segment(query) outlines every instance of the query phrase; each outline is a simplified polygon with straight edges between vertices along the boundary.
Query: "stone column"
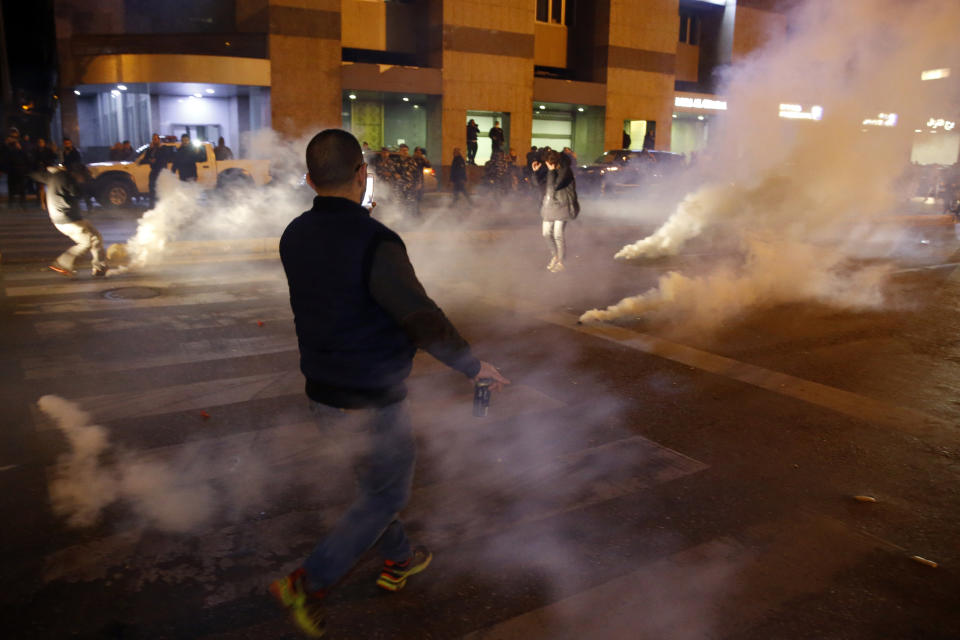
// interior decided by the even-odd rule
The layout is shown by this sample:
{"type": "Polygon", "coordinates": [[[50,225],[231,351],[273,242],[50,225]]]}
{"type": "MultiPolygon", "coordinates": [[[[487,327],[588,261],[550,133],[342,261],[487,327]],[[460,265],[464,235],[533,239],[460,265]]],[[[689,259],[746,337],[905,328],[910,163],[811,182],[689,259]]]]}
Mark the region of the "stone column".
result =
{"type": "Polygon", "coordinates": [[[442,10],[443,39],[442,60],[442,133],[442,163],[446,168],[451,164],[453,147],[459,147],[466,154],[465,131],[467,110],[509,112],[510,120],[508,147],[521,150],[529,147],[532,130],[532,115],[535,3],[529,0],[502,0],[494,6],[484,0],[445,0],[442,10]]]}
{"type": "Polygon", "coordinates": [[[342,100],[341,79],[340,0],[267,0],[266,13],[260,20],[268,26],[268,49],[271,68],[271,98],[272,128],[285,136],[293,138],[308,136],[323,128],[340,127],[342,123],[341,108],[342,100]]]}
{"type": "MultiPolygon", "coordinates": [[[[674,72],[679,30],[679,0],[644,0],[642,11],[638,11],[636,0],[610,0],[609,39],[607,47],[605,149],[620,148],[624,120],[656,120],[656,149],[669,149],[675,88],[674,72]]],[[[643,140],[632,140],[632,146],[638,149],[643,140]]]]}

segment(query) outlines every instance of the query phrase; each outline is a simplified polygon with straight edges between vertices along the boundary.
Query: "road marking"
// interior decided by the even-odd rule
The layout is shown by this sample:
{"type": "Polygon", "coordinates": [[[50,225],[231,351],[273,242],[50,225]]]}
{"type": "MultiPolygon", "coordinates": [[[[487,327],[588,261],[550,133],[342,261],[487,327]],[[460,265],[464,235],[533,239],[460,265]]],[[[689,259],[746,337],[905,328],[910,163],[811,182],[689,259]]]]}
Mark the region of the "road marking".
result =
{"type": "Polygon", "coordinates": [[[753,525],[733,537],[719,537],[645,564],[628,573],[488,627],[463,635],[462,640],[526,640],[530,638],[595,638],[631,640],[638,638],[708,638],[734,636],[750,628],[770,612],[810,594],[821,593],[834,581],[836,574],[855,566],[871,553],[890,548],[829,517],[803,512],[795,512],[780,520],[753,525]],[[794,576],[786,582],[781,576],[794,576]],[[732,584],[737,595],[731,596],[732,584]]]}
{"type": "MultiPolygon", "coordinates": [[[[230,285],[253,283],[273,282],[278,284],[286,282],[281,274],[273,271],[247,272],[239,274],[187,275],[178,274],[172,279],[168,277],[158,277],[156,273],[139,274],[134,271],[113,277],[88,281],[66,282],[63,277],[49,271],[45,274],[49,282],[30,286],[6,286],[6,292],[9,297],[42,296],[63,294],[96,293],[125,286],[152,287],[163,290],[202,286],[217,286],[221,288],[230,285]],[[148,277],[134,278],[127,277],[134,275],[142,275],[148,277]]],[[[15,278],[9,277],[4,279],[11,283],[15,278]]]]}
{"type": "Polygon", "coordinates": [[[84,375],[92,371],[100,373],[147,369],[157,367],[214,361],[246,356],[259,356],[289,352],[297,352],[296,336],[284,335],[268,335],[261,337],[223,338],[177,342],[169,351],[156,355],[143,355],[133,351],[130,358],[114,358],[115,354],[109,354],[104,359],[86,358],[71,354],[44,355],[22,358],[21,365],[25,379],[31,380],[73,375],[84,375]]]}
{"type": "Polygon", "coordinates": [[[487,295],[478,294],[474,284],[460,284],[443,287],[455,292],[465,293],[472,298],[492,307],[521,312],[538,320],[682,364],[690,367],[736,380],[771,392],[801,400],[874,425],[899,431],[920,437],[942,437],[947,434],[956,435],[956,425],[949,421],[923,412],[898,406],[858,394],[732,359],[668,340],[615,325],[602,323],[580,324],[578,316],[570,313],[550,311],[534,303],[518,300],[505,302],[487,295]]]}
{"type": "Polygon", "coordinates": [[[851,392],[739,361],[660,338],[612,325],[578,325],[578,316],[565,313],[538,314],[538,319],[582,333],[620,344],[630,348],[742,382],[769,391],[801,400],[875,425],[893,429],[921,437],[939,436],[955,430],[955,425],[947,420],[918,411],[898,406],[851,392]]]}

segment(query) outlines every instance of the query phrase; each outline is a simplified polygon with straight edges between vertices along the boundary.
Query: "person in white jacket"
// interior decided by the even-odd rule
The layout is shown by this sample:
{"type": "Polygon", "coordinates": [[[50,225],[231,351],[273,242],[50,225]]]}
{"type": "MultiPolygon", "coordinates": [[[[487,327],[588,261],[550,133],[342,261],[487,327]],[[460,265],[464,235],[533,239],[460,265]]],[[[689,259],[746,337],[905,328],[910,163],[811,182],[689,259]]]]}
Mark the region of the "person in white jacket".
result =
{"type": "Polygon", "coordinates": [[[30,174],[32,179],[46,186],[46,203],[49,216],[56,229],[71,239],[76,244],[60,255],[48,268],[66,277],[76,277],[74,266],[76,259],[90,251],[92,258],[91,267],[93,275],[99,277],[106,275],[107,267],[101,234],[91,223],[82,217],[79,202],[84,196],[83,186],[89,177],[86,168],[82,166],[72,166],[69,170],[53,167],[30,174]]]}

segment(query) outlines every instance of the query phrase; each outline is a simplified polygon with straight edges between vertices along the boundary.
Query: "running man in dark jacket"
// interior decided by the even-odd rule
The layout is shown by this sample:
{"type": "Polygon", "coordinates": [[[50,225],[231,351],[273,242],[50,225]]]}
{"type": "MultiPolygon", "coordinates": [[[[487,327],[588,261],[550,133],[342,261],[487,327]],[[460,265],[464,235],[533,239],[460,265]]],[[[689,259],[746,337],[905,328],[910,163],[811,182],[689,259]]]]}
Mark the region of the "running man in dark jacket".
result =
{"type": "Polygon", "coordinates": [[[440,308],[427,295],[416,276],[400,236],[376,220],[360,205],[365,191],[367,169],[357,140],[348,132],[331,128],[316,135],[307,146],[307,181],[317,194],[312,209],[292,220],[280,239],[280,256],[287,277],[307,396],[324,429],[343,429],[365,437],[356,471],[359,494],[341,519],[326,534],[300,568],[270,585],[269,591],[289,611],[299,628],[316,638],[324,633],[323,598],[368,549],[377,546],[384,563],[376,585],[390,592],[404,588],[407,578],[425,569],[433,557],[425,548],[412,546],[398,517],[410,497],[416,450],[407,408],[405,380],[411,371],[414,353],[421,348],[470,379],[491,378],[494,391],[509,383],[491,364],[479,361],[440,308]]]}

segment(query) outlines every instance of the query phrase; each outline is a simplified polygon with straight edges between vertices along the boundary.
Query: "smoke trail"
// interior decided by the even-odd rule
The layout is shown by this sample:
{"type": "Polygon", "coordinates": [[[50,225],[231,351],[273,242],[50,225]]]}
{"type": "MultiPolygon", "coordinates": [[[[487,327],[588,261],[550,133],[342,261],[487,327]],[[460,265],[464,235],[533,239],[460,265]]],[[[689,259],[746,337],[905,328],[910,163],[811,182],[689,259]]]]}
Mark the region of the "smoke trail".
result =
{"type": "Polygon", "coordinates": [[[796,301],[815,301],[851,308],[876,308],[883,304],[882,285],[891,270],[886,264],[856,269],[850,267],[845,253],[811,245],[786,244],[782,242],[764,242],[754,239],[748,242],[746,264],[742,267],[722,265],[703,277],[688,277],[674,271],[660,277],[657,287],[641,295],[626,298],[604,310],[591,310],[581,315],[581,321],[605,321],[627,316],[645,316],[655,321],[669,318],[679,321],[687,330],[708,330],[735,317],[747,309],[796,301]]]}
{"type": "Polygon", "coordinates": [[[111,473],[105,473],[100,464],[100,458],[110,447],[106,430],[99,426],[89,424],[90,417],[74,404],[56,396],[47,395],[39,398],[38,405],[41,410],[56,421],[57,426],[67,439],[71,449],[58,460],[56,475],[49,487],[51,503],[54,513],[67,519],[70,525],[78,527],[89,526],[95,524],[102,510],[118,498],[117,478],[111,473]]]}
{"type": "Polygon", "coordinates": [[[54,395],[45,395],[38,400],[38,407],[51,418],[67,440],[70,450],[59,458],[49,486],[51,505],[55,514],[66,519],[71,527],[95,526],[105,509],[115,504],[126,506],[143,525],[164,531],[181,533],[203,527],[216,516],[223,520],[242,515],[243,511],[261,503],[264,496],[272,487],[272,479],[254,455],[225,457],[202,447],[191,449],[172,460],[150,460],[112,444],[106,428],[91,424],[91,417],[74,403],[54,395]]]}
{"type": "Polygon", "coordinates": [[[893,0],[866,0],[862,2],[805,3],[791,18],[791,31],[730,70],[724,92],[732,108],[712,137],[707,174],[718,177],[687,196],[666,222],[652,234],[617,251],[615,258],[653,258],[678,253],[688,241],[708,231],[742,247],[747,259],[740,265],[721,264],[709,275],[693,278],[674,273],[662,277],[658,288],[606,308],[583,313],[582,320],[608,320],[630,314],[655,313],[665,317],[674,313],[697,326],[709,326],[744,309],[809,299],[850,308],[882,304],[883,269],[857,270],[844,259],[865,254],[853,237],[864,223],[894,212],[900,199],[895,186],[908,162],[913,125],[933,112],[954,112],[958,96],[939,96],[937,105],[928,103],[916,87],[922,69],[946,66],[960,59],[960,48],[952,26],[960,20],[960,4],[929,1],[902,4],[893,0]],[[824,105],[822,122],[778,119],[778,102],[798,102],[824,105]],[[860,121],[879,112],[898,112],[901,126],[887,131],[864,131],[860,121]],[[776,254],[761,248],[750,237],[775,238],[776,254]],[[851,24],[858,24],[858,37],[850,37],[851,24]]]}
{"type": "Polygon", "coordinates": [[[111,256],[128,263],[130,267],[139,268],[156,261],[161,257],[170,242],[181,239],[223,239],[278,235],[291,218],[308,208],[312,193],[301,181],[305,169],[303,154],[308,138],[286,141],[270,129],[249,133],[250,158],[268,163],[273,180],[266,186],[232,184],[228,187],[209,190],[196,183],[180,181],[172,172],[164,171],[158,176],[157,185],[158,200],[154,208],[145,212],[139,221],[135,234],[122,249],[111,247],[111,256]]]}

